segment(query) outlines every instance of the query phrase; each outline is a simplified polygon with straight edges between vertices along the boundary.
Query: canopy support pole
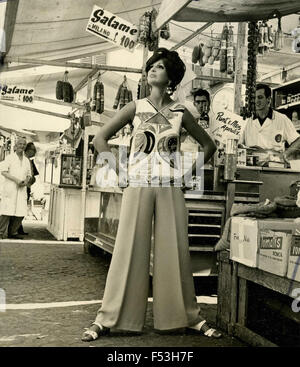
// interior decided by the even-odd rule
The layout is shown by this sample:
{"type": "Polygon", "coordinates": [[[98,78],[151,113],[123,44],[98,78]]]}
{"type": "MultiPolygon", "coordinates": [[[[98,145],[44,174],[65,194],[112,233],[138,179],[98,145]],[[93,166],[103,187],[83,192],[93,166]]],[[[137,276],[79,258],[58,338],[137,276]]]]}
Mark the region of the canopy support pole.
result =
{"type": "Polygon", "coordinates": [[[74,88],[74,92],[76,93],[84,87],[88,82],[89,78],[92,78],[96,73],[97,75],[98,70],[96,69],[95,69],[90,72],[90,73],[86,75],[82,81],[75,87],[74,88]]]}
{"type": "MultiPolygon", "coordinates": [[[[282,69],[277,70],[270,72],[261,76],[261,77],[257,80],[262,81],[269,78],[273,76],[275,76],[281,73],[282,69]]],[[[300,67],[300,62],[297,62],[290,65],[285,66],[285,69],[286,71],[291,70],[295,68],[300,67]]]]}
{"type": "Polygon", "coordinates": [[[214,23],[212,22],[208,22],[200,28],[194,32],[189,36],[176,45],[169,50],[174,51],[188,42],[199,34],[203,32],[206,29],[214,23]]]}
{"type": "Polygon", "coordinates": [[[235,67],[234,86],[234,111],[236,114],[240,114],[241,106],[242,82],[243,84],[243,57],[245,45],[246,33],[246,23],[241,21],[238,25],[237,47],[237,51],[235,67]]]}
{"type": "Polygon", "coordinates": [[[42,60],[34,59],[23,57],[19,57],[5,56],[5,62],[29,63],[30,64],[42,65],[55,66],[67,68],[73,68],[92,69],[112,71],[116,71],[128,73],[141,73],[142,71],[141,69],[124,67],[112,66],[101,64],[82,63],[66,62],[56,61],[42,60]]]}
{"type": "Polygon", "coordinates": [[[25,110],[32,112],[35,112],[56,117],[67,119],[69,119],[69,115],[62,114],[54,112],[48,111],[43,110],[27,106],[20,105],[13,103],[9,103],[4,101],[0,101],[0,105],[1,104],[5,106],[12,107],[25,110]]]}
{"type": "Polygon", "coordinates": [[[34,96],[34,100],[49,103],[59,105],[67,107],[69,107],[77,109],[85,109],[85,107],[84,105],[80,105],[76,103],[69,103],[58,100],[51,99],[35,95],[34,96]]]}
{"type": "MultiPolygon", "coordinates": [[[[53,117],[68,119],[69,121],[70,117],[71,116],[67,115],[58,113],[44,110],[39,109],[30,107],[7,102],[3,101],[0,100],[0,104],[4,105],[4,106],[22,109],[25,110],[32,112],[39,113],[52,116],[53,117]]],[[[101,126],[104,124],[92,120],[91,122],[99,126],[100,124],[101,126]]]]}
{"type": "MultiPolygon", "coordinates": [[[[88,130],[86,127],[83,132],[83,141],[82,174],[82,178],[81,201],[81,216],[80,220],[81,236],[80,241],[84,241],[85,227],[86,204],[87,185],[86,183],[87,175],[87,159],[88,155],[89,137],[88,130]]],[[[88,76],[87,85],[87,101],[90,101],[92,93],[92,78],[88,76]]]]}

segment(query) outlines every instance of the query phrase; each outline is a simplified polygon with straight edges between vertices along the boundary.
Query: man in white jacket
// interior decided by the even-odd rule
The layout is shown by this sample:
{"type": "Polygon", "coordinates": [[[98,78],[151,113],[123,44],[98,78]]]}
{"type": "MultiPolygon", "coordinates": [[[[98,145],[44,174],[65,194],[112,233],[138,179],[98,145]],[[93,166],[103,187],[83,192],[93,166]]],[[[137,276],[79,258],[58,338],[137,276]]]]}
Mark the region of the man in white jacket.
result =
{"type": "Polygon", "coordinates": [[[22,220],[27,213],[27,192],[26,187],[29,183],[31,176],[31,168],[29,160],[24,154],[24,151],[26,144],[25,138],[18,137],[15,147],[15,152],[7,156],[1,165],[1,172],[5,179],[4,179],[1,202],[0,209],[1,216],[0,217],[0,239],[5,237],[7,229],[8,231],[8,238],[19,238],[16,234],[22,220]],[[9,226],[10,219],[12,220],[9,226]]]}

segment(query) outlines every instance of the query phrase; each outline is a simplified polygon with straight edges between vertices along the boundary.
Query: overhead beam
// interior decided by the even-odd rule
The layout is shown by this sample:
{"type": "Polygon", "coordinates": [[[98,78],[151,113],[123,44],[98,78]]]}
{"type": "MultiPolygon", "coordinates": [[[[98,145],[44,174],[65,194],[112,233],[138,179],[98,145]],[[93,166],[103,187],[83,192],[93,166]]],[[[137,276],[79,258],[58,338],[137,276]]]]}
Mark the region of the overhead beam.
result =
{"type": "Polygon", "coordinates": [[[216,76],[206,75],[196,75],[198,76],[194,79],[200,80],[217,81],[225,83],[233,83],[234,81],[234,79],[233,78],[216,76]]]}
{"type": "Polygon", "coordinates": [[[74,92],[76,93],[84,87],[87,83],[90,77],[91,79],[96,73],[97,75],[98,70],[96,69],[93,70],[83,78],[83,80],[75,87],[74,88],[74,92]]]}
{"type": "MultiPolygon", "coordinates": [[[[61,58],[57,58],[50,61],[67,61],[80,59],[92,56],[96,56],[101,53],[114,50],[118,48],[117,47],[109,44],[97,49],[96,51],[92,52],[78,54],[71,56],[61,58]]],[[[8,67],[7,62],[5,60],[5,64],[1,69],[2,72],[8,72],[22,70],[37,67],[42,65],[33,64],[29,64],[25,65],[25,64],[21,65],[8,67]]]]}
{"type": "Polygon", "coordinates": [[[176,45],[171,48],[170,50],[173,51],[177,49],[185,44],[195,37],[199,34],[203,32],[206,29],[214,23],[212,22],[208,22],[200,28],[194,32],[189,36],[176,45]]]}
{"type": "MultiPolygon", "coordinates": [[[[262,81],[269,78],[273,76],[275,76],[281,73],[282,69],[276,70],[263,75],[259,78],[259,81],[262,81]]],[[[300,62],[297,62],[290,65],[285,66],[285,70],[288,71],[298,67],[300,67],[300,62]]]]}
{"type": "MultiPolygon", "coordinates": [[[[6,101],[0,101],[0,105],[1,104],[5,106],[19,109],[26,110],[32,112],[39,113],[52,116],[53,117],[63,118],[66,119],[70,119],[70,115],[62,114],[50,111],[43,110],[23,105],[19,105],[14,103],[4,102],[6,101]]],[[[103,126],[103,123],[96,121],[92,120],[91,122],[99,126],[103,126]]]]}
{"type": "Polygon", "coordinates": [[[92,69],[112,71],[116,71],[128,73],[142,73],[142,69],[134,68],[122,67],[106,65],[102,64],[82,63],[67,62],[55,61],[42,60],[34,59],[23,57],[17,57],[7,56],[4,61],[9,62],[25,63],[40,65],[54,66],[66,68],[73,68],[92,69]]]}
{"type": "MultiPolygon", "coordinates": [[[[234,83],[234,78],[225,77],[206,75],[197,75],[195,79],[198,80],[216,81],[226,83],[234,83]]],[[[276,86],[279,84],[275,83],[267,82],[265,84],[272,86],[276,86]]],[[[247,76],[243,75],[242,82],[244,84],[246,84],[246,77],[247,76]]]]}
{"type": "Polygon", "coordinates": [[[85,106],[77,104],[78,103],[68,103],[63,101],[51,99],[35,95],[34,96],[34,100],[43,102],[50,103],[67,107],[81,109],[85,109],[85,106]]]}
{"type": "Polygon", "coordinates": [[[23,105],[19,105],[14,103],[4,102],[6,101],[0,101],[0,104],[5,105],[3,106],[11,107],[19,109],[27,110],[27,111],[39,113],[52,116],[55,117],[67,119],[71,118],[70,117],[69,115],[62,114],[55,112],[43,110],[27,106],[23,105]]]}

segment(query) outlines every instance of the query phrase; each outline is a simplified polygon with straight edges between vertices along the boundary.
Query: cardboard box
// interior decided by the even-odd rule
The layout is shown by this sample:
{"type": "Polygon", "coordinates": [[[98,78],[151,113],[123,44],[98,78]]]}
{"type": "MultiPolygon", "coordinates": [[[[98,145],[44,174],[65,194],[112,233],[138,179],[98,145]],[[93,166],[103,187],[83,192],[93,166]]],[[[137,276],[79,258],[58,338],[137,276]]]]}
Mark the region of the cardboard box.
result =
{"type": "Polygon", "coordinates": [[[259,249],[258,258],[258,268],[265,271],[281,276],[286,276],[287,272],[289,252],[291,245],[292,233],[280,232],[269,230],[261,230],[260,233],[259,249]]]}
{"type": "Polygon", "coordinates": [[[300,282],[300,235],[294,235],[292,238],[291,248],[290,249],[288,261],[287,278],[300,282]]]}
{"type": "Polygon", "coordinates": [[[284,232],[292,235],[296,225],[293,219],[268,219],[260,220],[244,217],[233,217],[231,220],[230,247],[230,259],[238,262],[250,267],[258,267],[258,257],[261,234],[267,231],[284,232]]]}
{"type": "Polygon", "coordinates": [[[230,247],[230,259],[251,267],[257,267],[258,237],[258,223],[256,219],[254,219],[243,217],[233,217],[231,220],[230,247]]]}

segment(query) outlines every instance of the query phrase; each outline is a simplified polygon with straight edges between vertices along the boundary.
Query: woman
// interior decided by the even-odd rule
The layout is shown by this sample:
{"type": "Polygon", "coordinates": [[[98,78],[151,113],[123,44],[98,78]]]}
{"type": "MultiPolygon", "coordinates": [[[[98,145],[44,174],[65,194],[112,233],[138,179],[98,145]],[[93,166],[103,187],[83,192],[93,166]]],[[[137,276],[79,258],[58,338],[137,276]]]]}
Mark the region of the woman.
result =
{"type": "MultiPolygon", "coordinates": [[[[141,332],[144,325],[148,295],[150,253],[151,243],[152,219],[154,219],[153,301],[154,328],[164,330],[188,327],[208,336],[219,338],[221,334],[209,327],[201,316],[196,301],[188,244],[187,219],[184,196],[180,187],[175,187],[174,180],[170,179],[170,172],[176,168],[176,159],[170,159],[170,154],[179,152],[180,131],[183,126],[202,146],[204,151],[204,162],[209,160],[216,148],[213,142],[205,131],[199,127],[190,113],[185,107],[172,100],[170,96],[185,74],[185,65],[176,53],[160,47],[146,63],[147,80],[151,88],[151,93],[149,97],[129,103],[117,113],[110,123],[101,128],[94,140],[94,146],[98,152],[109,152],[108,140],[128,123],[133,123],[133,129],[129,162],[129,186],[124,189],[117,236],[107,280],[102,305],[97,314],[95,322],[83,333],[82,341],[92,341],[103,335],[107,334],[112,327],[123,330],[141,332]]],[[[117,169],[119,176],[123,173],[117,169]]]]}

